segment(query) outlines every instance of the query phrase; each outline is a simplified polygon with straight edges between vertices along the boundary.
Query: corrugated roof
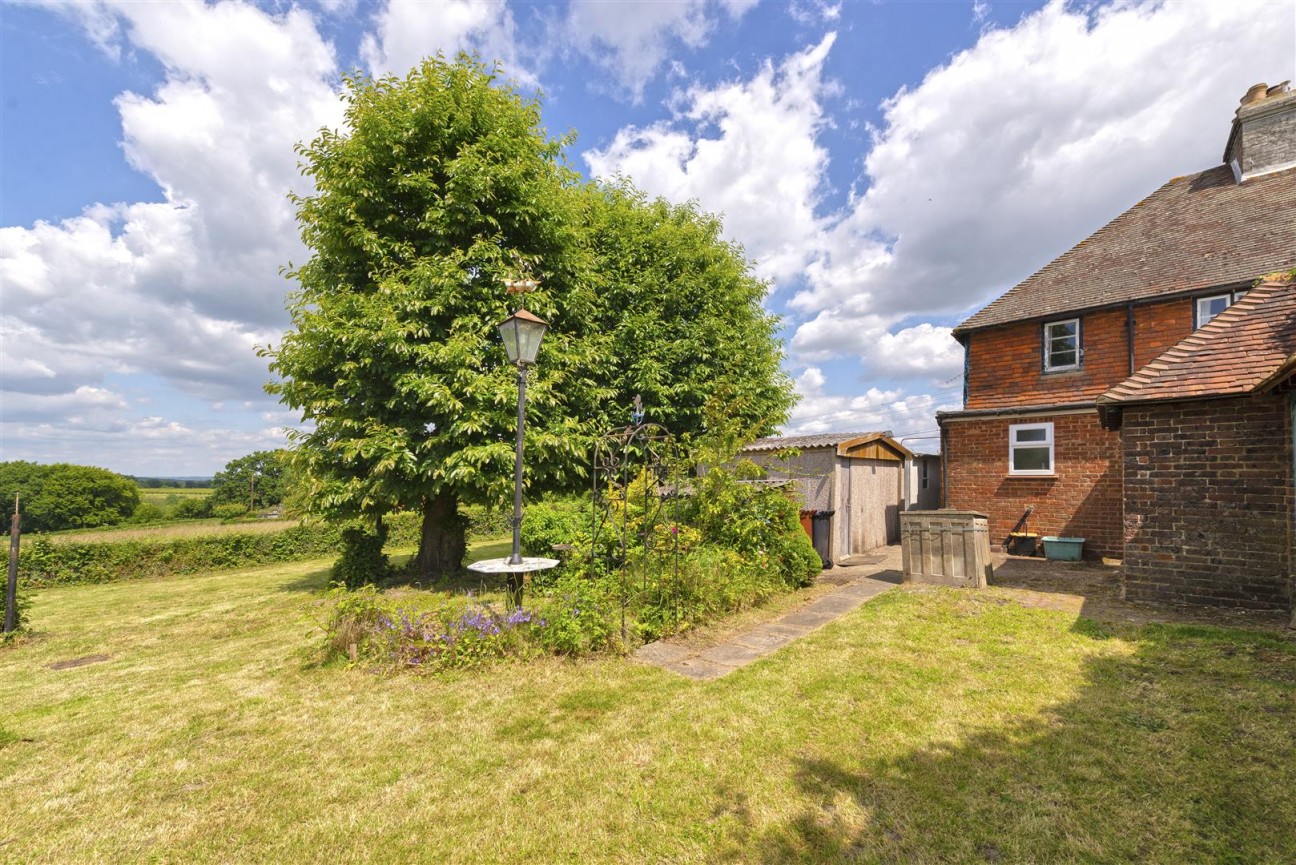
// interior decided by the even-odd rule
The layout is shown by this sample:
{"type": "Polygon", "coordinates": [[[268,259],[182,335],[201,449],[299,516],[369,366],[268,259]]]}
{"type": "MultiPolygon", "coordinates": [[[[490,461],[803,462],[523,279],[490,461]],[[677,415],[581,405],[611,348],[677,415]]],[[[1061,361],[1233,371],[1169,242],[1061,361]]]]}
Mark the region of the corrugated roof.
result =
{"type": "Polygon", "coordinates": [[[1286,281],[1264,282],[1201,328],[1165,352],[1133,375],[1098,398],[1099,405],[1189,399],[1248,394],[1261,389],[1272,381],[1278,373],[1296,364],[1296,284],[1286,281]]]}
{"type": "Polygon", "coordinates": [[[1175,293],[1249,282],[1266,274],[1296,268],[1296,168],[1236,182],[1229,166],[1221,166],[1172,180],[955,328],[955,335],[975,329],[1175,293]]]}
{"type": "Polygon", "coordinates": [[[746,445],[740,450],[744,452],[759,451],[772,451],[790,448],[805,449],[823,447],[835,447],[841,443],[857,439],[866,438],[890,437],[890,431],[866,431],[864,432],[846,432],[784,437],[780,436],[761,438],[746,445]]]}

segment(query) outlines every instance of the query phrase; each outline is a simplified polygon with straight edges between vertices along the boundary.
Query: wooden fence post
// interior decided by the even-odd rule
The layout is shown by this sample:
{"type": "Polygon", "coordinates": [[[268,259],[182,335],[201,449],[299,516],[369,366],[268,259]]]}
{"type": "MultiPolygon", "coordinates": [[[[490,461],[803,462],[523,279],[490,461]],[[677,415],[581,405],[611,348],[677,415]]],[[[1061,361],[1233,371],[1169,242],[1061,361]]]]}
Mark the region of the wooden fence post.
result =
{"type": "Polygon", "coordinates": [[[14,511],[11,519],[10,534],[10,551],[6,595],[5,613],[3,627],[4,633],[10,633],[17,629],[17,578],[20,536],[20,524],[19,497],[16,493],[14,511]]]}

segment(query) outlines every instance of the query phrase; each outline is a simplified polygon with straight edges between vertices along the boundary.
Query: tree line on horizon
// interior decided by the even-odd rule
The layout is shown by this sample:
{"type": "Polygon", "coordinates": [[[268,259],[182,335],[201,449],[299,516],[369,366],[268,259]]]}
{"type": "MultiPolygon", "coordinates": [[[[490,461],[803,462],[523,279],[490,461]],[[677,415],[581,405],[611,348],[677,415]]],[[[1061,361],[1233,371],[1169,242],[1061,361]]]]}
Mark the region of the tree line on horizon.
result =
{"type": "Polygon", "coordinates": [[[63,463],[44,464],[24,461],[0,462],[0,500],[9,514],[18,495],[24,532],[48,532],[113,526],[128,522],[145,523],[224,516],[235,517],[253,510],[279,506],[290,493],[291,472],[287,450],[259,451],[230,461],[222,470],[198,487],[193,480],[163,484],[142,484],[136,478],[97,467],[63,463]],[[197,489],[211,489],[210,495],[182,497],[169,508],[142,499],[140,489],[197,489]]]}

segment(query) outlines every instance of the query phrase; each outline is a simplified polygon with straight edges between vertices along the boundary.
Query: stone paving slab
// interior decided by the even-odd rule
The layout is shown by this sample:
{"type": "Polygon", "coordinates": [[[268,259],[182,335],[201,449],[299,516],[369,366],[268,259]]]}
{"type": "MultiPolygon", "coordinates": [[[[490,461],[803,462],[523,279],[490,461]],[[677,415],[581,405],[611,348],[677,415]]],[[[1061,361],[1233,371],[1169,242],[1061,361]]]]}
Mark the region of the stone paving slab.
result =
{"type": "Polygon", "coordinates": [[[730,642],[721,644],[701,652],[698,657],[703,660],[722,665],[735,667],[743,665],[771,653],[774,648],[755,648],[742,645],[737,643],[730,642]]]}
{"type": "Polygon", "coordinates": [[[784,617],[783,621],[796,625],[803,625],[810,629],[816,629],[838,618],[842,614],[826,611],[820,612],[812,610],[804,610],[784,617]]]}
{"type": "Polygon", "coordinates": [[[867,578],[845,586],[833,594],[845,597],[856,598],[862,601],[869,600],[897,586],[893,583],[867,578]]]}
{"type": "Polygon", "coordinates": [[[853,610],[862,603],[863,598],[834,594],[807,605],[807,610],[817,613],[823,612],[827,613],[842,614],[853,610]]]}
{"type": "Polygon", "coordinates": [[[775,619],[757,626],[753,631],[769,631],[775,633],[783,633],[788,634],[795,638],[805,635],[810,629],[803,625],[798,625],[786,622],[782,619],[775,619]]]}
{"type": "Polygon", "coordinates": [[[740,635],[733,640],[735,644],[755,648],[776,649],[809,632],[803,629],[770,629],[758,628],[740,635]]]}
{"type": "Polygon", "coordinates": [[[757,626],[722,643],[703,650],[660,642],[647,644],[633,654],[636,659],[692,679],[703,681],[715,679],[768,655],[857,608],[864,603],[898,586],[898,582],[872,577],[884,574],[893,577],[898,553],[869,557],[866,562],[838,569],[832,574],[834,584],[847,574],[850,578],[837,588],[797,610],[757,626]]]}

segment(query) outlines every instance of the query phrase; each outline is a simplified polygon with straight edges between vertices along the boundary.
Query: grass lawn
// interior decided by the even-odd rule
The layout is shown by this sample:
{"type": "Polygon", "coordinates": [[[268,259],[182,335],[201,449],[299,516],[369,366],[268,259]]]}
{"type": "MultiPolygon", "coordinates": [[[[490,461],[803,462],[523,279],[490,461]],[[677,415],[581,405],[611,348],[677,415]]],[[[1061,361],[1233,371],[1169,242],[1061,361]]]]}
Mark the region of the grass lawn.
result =
{"type": "Polygon", "coordinates": [[[309,617],[328,572],[320,561],[184,578],[43,590],[32,597],[33,638],[0,651],[0,861],[563,862],[1296,862],[1296,644],[1282,635],[1196,627],[1102,628],[1059,612],[1019,607],[998,591],[896,590],[770,657],[713,682],[699,684],[626,659],[553,660],[433,678],[377,675],[316,662],[320,635],[309,617]],[[51,663],[104,654],[104,662],[55,671],[51,663]]]}

